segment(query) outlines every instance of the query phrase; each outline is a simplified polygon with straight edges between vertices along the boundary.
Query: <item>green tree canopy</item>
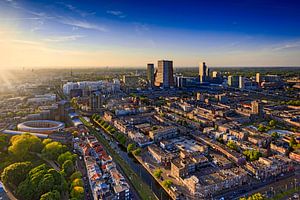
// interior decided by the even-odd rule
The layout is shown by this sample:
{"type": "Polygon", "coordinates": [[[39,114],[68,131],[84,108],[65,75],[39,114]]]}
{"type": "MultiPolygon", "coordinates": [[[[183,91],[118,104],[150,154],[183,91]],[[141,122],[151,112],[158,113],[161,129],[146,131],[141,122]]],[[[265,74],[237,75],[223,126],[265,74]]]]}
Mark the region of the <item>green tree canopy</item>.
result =
{"type": "Polygon", "coordinates": [[[75,186],[71,191],[71,193],[70,193],[72,198],[81,199],[85,198],[84,197],[84,188],[79,186],[75,186]]]}
{"type": "Polygon", "coordinates": [[[172,181],[167,179],[168,180],[164,180],[162,183],[163,187],[168,188],[170,188],[173,183],[172,181]]]}
{"type": "Polygon", "coordinates": [[[156,169],[153,174],[156,178],[160,178],[163,172],[161,169],[156,169]]]}
{"type": "Polygon", "coordinates": [[[79,178],[80,180],[82,177],[82,175],[80,171],[75,171],[70,177],[70,181],[72,182],[74,180],[79,178]]]}
{"type": "Polygon", "coordinates": [[[259,159],[259,156],[260,158],[262,154],[258,151],[256,150],[245,150],[243,153],[243,155],[245,155],[248,161],[254,161],[259,159]]]}
{"type": "Polygon", "coordinates": [[[54,190],[50,192],[48,192],[46,193],[41,196],[40,200],[60,200],[60,195],[59,191],[55,190],[54,190]]]}
{"type": "Polygon", "coordinates": [[[273,132],[271,135],[274,140],[277,140],[280,136],[278,132],[273,132]]]}
{"type": "Polygon", "coordinates": [[[58,156],[63,153],[67,151],[67,147],[58,142],[52,142],[45,145],[45,146],[43,150],[42,151],[42,155],[46,158],[52,160],[57,160],[58,156]]]}
{"type": "Polygon", "coordinates": [[[23,134],[21,135],[17,135],[13,136],[10,140],[11,145],[8,149],[10,153],[14,155],[18,159],[22,160],[30,151],[33,152],[41,152],[41,151],[43,147],[41,140],[37,137],[33,135],[29,134],[23,134]]]}
{"type": "Polygon", "coordinates": [[[53,142],[53,140],[49,138],[45,139],[44,139],[42,143],[43,143],[44,146],[52,142],[53,142]]]}
{"type": "Polygon", "coordinates": [[[0,151],[2,151],[8,147],[8,136],[3,134],[0,134],[0,151]]]}
{"type": "Polygon", "coordinates": [[[60,155],[59,155],[57,160],[61,167],[66,160],[70,160],[74,163],[75,163],[77,156],[76,154],[72,154],[72,153],[68,151],[64,153],[63,153],[60,155]]]}
{"type": "Polygon", "coordinates": [[[289,145],[292,149],[293,147],[293,146],[297,144],[297,143],[294,136],[291,136],[289,141],[289,145]]]}
{"type": "Polygon", "coordinates": [[[270,126],[272,127],[276,126],[277,122],[274,120],[270,120],[269,123],[270,126]]]}
{"type": "Polygon", "coordinates": [[[226,145],[227,146],[232,149],[236,151],[238,150],[238,146],[237,145],[234,141],[230,140],[229,140],[226,145]]]}
{"type": "Polygon", "coordinates": [[[28,174],[26,179],[21,183],[19,185],[17,189],[17,197],[22,200],[24,199],[25,200],[29,199],[36,200],[40,199],[43,194],[45,194],[44,198],[49,197],[50,194],[46,193],[56,190],[60,192],[64,191],[67,187],[66,182],[64,178],[60,173],[53,169],[52,169],[44,164],[39,166],[32,169],[28,174]]]}
{"type": "Polygon", "coordinates": [[[132,152],[135,156],[139,156],[141,153],[141,148],[138,148],[132,152]]]}
{"type": "Polygon", "coordinates": [[[33,165],[29,162],[17,162],[6,167],[1,175],[1,179],[4,184],[5,185],[11,188],[15,189],[20,183],[26,179],[27,173],[31,170],[32,166],[33,165]]]}
{"type": "Polygon", "coordinates": [[[83,187],[84,185],[83,181],[82,180],[82,179],[77,178],[73,180],[71,184],[72,189],[73,188],[77,186],[83,187]]]}
{"type": "Polygon", "coordinates": [[[241,200],[266,200],[266,198],[260,193],[256,193],[248,197],[245,197],[239,199],[241,200]]]}
{"type": "Polygon", "coordinates": [[[130,153],[135,149],[135,144],[131,143],[129,144],[128,144],[127,148],[127,152],[130,153]]]}
{"type": "Polygon", "coordinates": [[[68,175],[68,177],[71,176],[75,169],[73,162],[71,160],[67,160],[63,163],[62,168],[63,170],[67,177],[68,175]]]}

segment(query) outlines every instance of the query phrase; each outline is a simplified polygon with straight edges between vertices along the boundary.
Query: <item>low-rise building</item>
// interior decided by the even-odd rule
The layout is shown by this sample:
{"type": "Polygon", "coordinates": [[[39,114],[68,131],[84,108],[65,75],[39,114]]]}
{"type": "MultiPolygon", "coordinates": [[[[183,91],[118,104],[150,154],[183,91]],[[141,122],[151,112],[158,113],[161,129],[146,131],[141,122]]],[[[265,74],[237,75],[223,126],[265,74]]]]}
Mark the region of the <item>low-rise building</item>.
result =
{"type": "Polygon", "coordinates": [[[178,133],[177,128],[173,126],[170,126],[166,127],[160,128],[156,130],[153,130],[149,131],[149,136],[153,141],[158,142],[165,139],[168,139],[176,137],[178,133]]]}
{"type": "Polygon", "coordinates": [[[149,154],[154,158],[157,162],[158,163],[164,166],[169,166],[172,159],[178,155],[170,153],[169,153],[163,150],[155,144],[153,144],[147,147],[148,149],[149,154]]]}
{"type": "Polygon", "coordinates": [[[235,168],[226,169],[224,170],[220,170],[214,173],[202,176],[198,176],[194,175],[187,178],[183,180],[184,185],[188,188],[192,195],[197,199],[209,198],[210,197],[214,194],[222,190],[237,187],[248,183],[249,180],[249,176],[248,176],[246,171],[239,167],[235,167],[235,168]]]}
{"type": "Polygon", "coordinates": [[[295,161],[300,163],[300,150],[299,149],[292,152],[289,154],[289,158],[295,161]]]}
{"type": "Polygon", "coordinates": [[[277,155],[272,157],[266,158],[261,157],[256,161],[248,162],[245,166],[247,170],[251,172],[254,176],[256,178],[260,180],[264,180],[273,177],[275,177],[283,173],[290,172],[288,171],[292,170],[291,160],[287,158],[277,155]]]}

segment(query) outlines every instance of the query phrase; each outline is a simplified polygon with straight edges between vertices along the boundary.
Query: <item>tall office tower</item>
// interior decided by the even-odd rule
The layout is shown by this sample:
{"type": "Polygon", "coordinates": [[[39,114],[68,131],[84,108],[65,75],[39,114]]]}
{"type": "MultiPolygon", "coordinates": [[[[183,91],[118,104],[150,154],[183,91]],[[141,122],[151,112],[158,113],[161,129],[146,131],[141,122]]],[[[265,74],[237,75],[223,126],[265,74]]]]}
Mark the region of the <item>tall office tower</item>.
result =
{"type": "Polygon", "coordinates": [[[148,64],[147,65],[147,79],[149,83],[150,86],[152,87],[154,84],[154,64],[150,63],[148,64]]]}
{"type": "Polygon", "coordinates": [[[263,113],[263,107],[261,103],[262,102],[256,101],[252,101],[251,104],[251,110],[253,114],[255,114],[262,115],[263,113]]]}
{"type": "Polygon", "coordinates": [[[204,61],[202,64],[199,64],[199,75],[200,83],[204,83],[203,82],[207,81],[209,74],[209,70],[204,61]]]}
{"type": "Polygon", "coordinates": [[[261,82],[261,78],[260,73],[256,73],[256,82],[260,84],[261,82]]]}
{"type": "Polygon", "coordinates": [[[168,88],[172,86],[174,86],[173,68],[173,61],[161,60],[159,60],[157,70],[155,74],[155,83],[154,81],[155,86],[168,88]]]}
{"type": "Polygon", "coordinates": [[[245,78],[243,76],[239,76],[239,88],[242,89],[245,87],[245,78]]]}
{"type": "Polygon", "coordinates": [[[100,92],[98,91],[95,92],[93,92],[90,96],[89,102],[89,106],[92,111],[99,111],[97,110],[101,109],[103,101],[102,103],[102,96],[100,92]]]}
{"type": "Polygon", "coordinates": [[[212,77],[215,78],[221,77],[219,76],[221,75],[220,72],[216,71],[215,71],[212,72],[212,77]]]}
{"type": "Polygon", "coordinates": [[[232,75],[228,76],[228,84],[230,87],[234,87],[238,88],[239,86],[239,76],[230,76],[232,75]]]}

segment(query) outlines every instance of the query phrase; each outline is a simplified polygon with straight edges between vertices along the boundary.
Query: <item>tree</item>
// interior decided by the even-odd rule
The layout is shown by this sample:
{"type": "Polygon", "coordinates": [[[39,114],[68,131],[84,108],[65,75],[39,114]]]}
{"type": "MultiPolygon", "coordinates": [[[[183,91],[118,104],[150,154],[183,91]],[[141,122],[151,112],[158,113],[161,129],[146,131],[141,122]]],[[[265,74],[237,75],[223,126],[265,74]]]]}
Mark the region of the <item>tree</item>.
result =
{"type": "Polygon", "coordinates": [[[41,196],[40,200],[60,200],[60,193],[56,190],[52,190],[54,191],[48,192],[46,193],[41,196]]]}
{"type": "Polygon", "coordinates": [[[16,158],[20,160],[24,160],[24,159],[29,152],[41,152],[43,146],[41,140],[37,137],[33,135],[29,134],[25,133],[27,134],[17,135],[13,136],[10,140],[11,146],[8,148],[9,152],[15,156],[16,156],[16,158]]]}
{"type": "Polygon", "coordinates": [[[5,168],[2,174],[1,175],[1,179],[4,184],[5,185],[13,189],[17,188],[17,187],[21,182],[25,180],[28,173],[31,169],[32,168],[32,164],[29,162],[19,162],[12,164],[5,168]]]}
{"type": "Polygon", "coordinates": [[[168,180],[164,180],[162,183],[163,187],[168,188],[169,189],[173,183],[172,181],[167,179],[168,180]]]}
{"type": "MultiPolygon", "coordinates": [[[[62,175],[52,168],[51,169],[46,165],[44,164],[31,169],[27,175],[27,177],[23,182],[19,184],[16,194],[19,199],[23,200],[31,199],[35,200],[36,199],[40,199],[42,195],[55,190],[61,192],[67,189],[66,181],[62,175]]],[[[49,194],[47,194],[46,197],[49,197],[49,194]]]]}
{"type": "Polygon", "coordinates": [[[44,139],[42,143],[43,143],[44,146],[52,142],[53,142],[53,140],[48,138],[46,139],[44,139]]]}
{"type": "Polygon", "coordinates": [[[259,151],[255,150],[245,150],[243,153],[243,155],[245,155],[248,161],[254,161],[260,159],[258,158],[262,156],[262,155],[259,151]]]}
{"type": "Polygon", "coordinates": [[[46,191],[51,191],[51,189],[52,189],[55,182],[55,180],[52,174],[47,174],[49,173],[45,174],[39,183],[38,188],[40,192],[41,190],[41,193],[48,192],[46,191]]]}
{"type": "Polygon", "coordinates": [[[153,174],[156,178],[160,178],[162,173],[164,172],[160,169],[156,169],[153,174]]]}
{"type": "Polygon", "coordinates": [[[269,126],[274,127],[276,126],[277,122],[275,120],[271,120],[270,122],[269,120],[269,126]]]}
{"type": "Polygon", "coordinates": [[[280,137],[279,133],[275,132],[274,131],[271,135],[274,140],[276,140],[280,137]]]}
{"type": "Polygon", "coordinates": [[[57,160],[58,156],[63,153],[67,151],[67,147],[58,142],[52,142],[45,145],[45,146],[43,150],[42,151],[42,155],[47,159],[53,160],[57,160]]]}
{"type": "Polygon", "coordinates": [[[259,124],[258,129],[258,131],[263,132],[267,129],[266,128],[263,124],[259,124]]]}
{"type": "Polygon", "coordinates": [[[139,156],[141,153],[141,148],[138,148],[132,152],[135,156],[139,156]]]}
{"type": "Polygon", "coordinates": [[[238,150],[238,146],[237,145],[234,141],[230,140],[229,140],[227,144],[228,147],[236,151],[238,150]]]}
{"type": "Polygon", "coordinates": [[[0,151],[1,151],[5,150],[8,146],[8,136],[3,134],[0,134],[0,151]]]}
{"type": "Polygon", "coordinates": [[[59,154],[57,161],[60,165],[61,167],[66,160],[70,160],[74,163],[75,163],[77,156],[76,154],[72,154],[72,153],[68,151],[64,153],[63,152],[60,156],[59,154]]]}
{"type": "Polygon", "coordinates": [[[84,195],[84,188],[79,186],[75,186],[71,191],[71,193],[70,193],[72,198],[81,199],[83,199],[84,195]]]}
{"type": "Polygon", "coordinates": [[[79,136],[79,132],[77,131],[73,131],[72,134],[74,137],[78,137],[79,136]]]}
{"type": "Polygon", "coordinates": [[[64,172],[65,172],[67,177],[69,177],[74,172],[75,168],[73,162],[71,160],[67,160],[63,163],[62,168],[64,172]]]}
{"type": "Polygon", "coordinates": [[[127,152],[130,153],[135,149],[135,144],[131,143],[129,144],[128,144],[127,148],[127,152]]]}
{"type": "Polygon", "coordinates": [[[79,178],[80,180],[82,177],[82,175],[80,171],[75,171],[70,177],[70,181],[72,182],[74,180],[79,178]]]}
{"type": "Polygon", "coordinates": [[[76,178],[76,179],[72,181],[71,186],[73,188],[77,186],[83,187],[84,185],[83,181],[81,180],[83,179],[76,178]]]}
{"type": "Polygon", "coordinates": [[[247,197],[240,198],[240,200],[265,200],[266,198],[260,193],[256,193],[252,195],[247,198],[247,197]]]}
{"type": "Polygon", "coordinates": [[[292,149],[293,147],[293,146],[297,144],[297,143],[294,136],[291,136],[290,140],[289,141],[289,145],[292,149]]]}

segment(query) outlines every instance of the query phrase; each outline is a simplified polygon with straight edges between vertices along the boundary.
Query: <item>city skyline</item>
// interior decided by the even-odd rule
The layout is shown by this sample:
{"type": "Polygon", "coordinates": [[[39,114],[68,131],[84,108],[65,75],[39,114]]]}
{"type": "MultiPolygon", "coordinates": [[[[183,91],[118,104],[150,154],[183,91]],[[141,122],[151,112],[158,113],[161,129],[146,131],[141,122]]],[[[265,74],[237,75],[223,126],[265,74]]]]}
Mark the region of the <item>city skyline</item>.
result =
{"type": "Polygon", "coordinates": [[[48,0],[36,1],[0,0],[0,19],[1,23],[0,34],[0,51],[1,55],[0,64],[0,69],[11,69],[17,67],[51,67],[108,66],[129,67],[144,66],[148,63],[162,59],[174,60],[174,66],[196,66],[203,61],[212,66],[300,66],[300,30],[299,22],[300,16],[298,12],[299,4],[295,1],[282,1],[275,4],[270,1],[218,1],[208,2],[190,1],[184,4],[179,1],[147,2],[124,1],[120,2],[89,1],[83,2],[69,0],[53,2],[48,0]]]}

